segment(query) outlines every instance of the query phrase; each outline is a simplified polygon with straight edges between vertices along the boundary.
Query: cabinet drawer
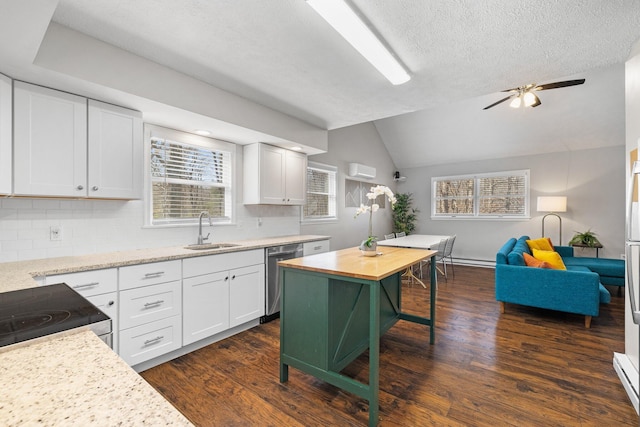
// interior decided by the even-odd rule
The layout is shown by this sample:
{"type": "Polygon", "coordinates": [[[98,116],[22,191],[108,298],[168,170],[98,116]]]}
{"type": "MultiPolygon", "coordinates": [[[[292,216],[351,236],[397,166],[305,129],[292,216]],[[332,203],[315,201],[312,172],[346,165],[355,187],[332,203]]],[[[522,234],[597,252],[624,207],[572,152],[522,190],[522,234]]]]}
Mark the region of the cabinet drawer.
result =
{"type": "Polygon", "coordinates": [[[124,290],[161,283],[169,282],[181,279],[181,262],[177,260],[153,263],[122,267],[119,270],[119,278],[120,290],[124,290]]]}
{"type": "Polygon", "coordinates": [[[125,330],[120,332],[120,357],[131,366],[135,365],[180,348],[182,343],[182,335],[181,316],[175,316],[125,330]]]}
{"type": "Polygon", "coordinates": [[[119,318],[121,330],[177,315],[181,313],[182,300],[181,295],[181,280],[172,282],[132,289],[120,292],[120,316],[119,318]]]}
{"type": "Polygon", "coordinates": [[[86,297],[117,291],[118,278],[117,273],[117,269],[107,269],[81,272],[64,274],[47,276],[45,280],[46,285],[61,283],[65,283],[82,295],[86,297]]]}
{"type": "Polygon", "coordinates": [[[94,296],[90,296],[86,298],[89,301],[111,318],[112,326],[112,347],[115,352],[118,353],[118,332],[119,328],[118,319],[118,295],[116,291],[111,293],[103,294],[94,296]]]}
{"type": "Polygon", "coordinates": [[[252,250],[189,258],[183,260],[183,265],[184,277],[191,277],[248,266],[251,265],[264,264],[264,249],[252,250]]]}
{"type": "Polygon", "coordinates": [[[323,240],[321,241],[307,242],[303,244],[303,252],[304,256],[314,255],[315,254],[329,252],[330,246],[329,240],[323,240]]]}

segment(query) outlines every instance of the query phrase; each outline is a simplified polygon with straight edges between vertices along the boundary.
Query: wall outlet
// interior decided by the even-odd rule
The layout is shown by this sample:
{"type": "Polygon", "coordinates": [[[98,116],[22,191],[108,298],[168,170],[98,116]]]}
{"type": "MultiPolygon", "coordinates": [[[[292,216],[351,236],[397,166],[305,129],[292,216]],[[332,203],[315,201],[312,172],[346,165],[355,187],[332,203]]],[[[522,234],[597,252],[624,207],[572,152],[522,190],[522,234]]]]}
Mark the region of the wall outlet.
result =
{"type": "Polygon", "coordinates": [[[59,241],[63,240],[63,231],[62,226],[51,226],[50,229],[50,240],[53,241],[59,241]]]}
{"type": "Polygon", "coordinates": [[[262,219],[263,218],[259,217],[257,219],[257,226],[260,227],[262,226],[262,219]]]}

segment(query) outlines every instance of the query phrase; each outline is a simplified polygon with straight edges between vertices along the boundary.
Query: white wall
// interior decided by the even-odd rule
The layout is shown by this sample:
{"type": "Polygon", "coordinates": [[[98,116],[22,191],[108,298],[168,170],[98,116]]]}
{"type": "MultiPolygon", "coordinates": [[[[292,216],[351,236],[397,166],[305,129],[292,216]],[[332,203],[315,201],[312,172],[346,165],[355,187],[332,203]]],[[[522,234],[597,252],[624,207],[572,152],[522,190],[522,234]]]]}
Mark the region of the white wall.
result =
{"type": "MultiPolygon", "coordinates": [[[[494,262],[496,252],[508,238],[526,235],[537,237],[541,235],[541,221],[543,214],[536,211],[536,200],[538,195],[567,195],[568,212],[560,214],[563,220],[563,245],[567,243],[576,231],[584,231],[588,229],[595,231],[604,248],[600,250],[600,257],[619,258],[624,251],[624,223],[625,159],[624,146],[617,147],[472,162],[407,169],[401,171],[407,180],[398,184],[397,191],[413,193],[416,207],[420,210],[416,233],[448,235],[458,234],[453,257],[494,262]],[[496,220],[430,220],[431,177],[521,169],[530,169],[531,189],[531,219],[518,221],[496,220]]],[[[558,236],[558,221],[550,216],[545,223],[545,233],[557,244],[558,236]]],[[[582,256],[596,256],[592,249],[576,250],[576,254],[582,256]]]]}
{"type": "MultiPolygon", "coordinates": [[[[310,161],[331,165],[338,168],[337,181],[337,210],[338,220],[330,223],[312,224],[304,224],[300,227],[303,234],[318,234],[331,236],[331,249],[335,250],[357,246],[368,235],[368,217],[364,215],[354,219],[356,208],[345,208],[345,179],[353,179],[365,182],[386,185],[395,191],[395,183],[393,179],[394,165],[373,123],[365,123],[329,131],[329,148],[327,153],[310,156],[310,161]],[[355,162],[375,167],[377,171],[376,178],[369,180],[358,178],[352,178],[348,176],[348,164],[355,162]]],[[[380,210],[374,214],[373,223],[373,233],[381,238],[392,230],[391,210],[387,202],[386,208],[380,210]]]]}
{"type": "MultiPolygon", "coordinates": [[[[144,228],[144,201],[78,200],[16,198],[2,198],[0,202],[0,262],[19,261],[32,259],[78,255],[125,250],[190,244],[197,242],[197,226],[189,226],[165,228],[144,228]],[[63,241],[50,241],[50,226],[63,226],[63,241]]],[[[210,241],[214,242],[300,234],[300,207],[272,206],[242,206],[242,150],[239,146],[236,174],[236,225],[203,226],[203,234],[211,232],[210,241]],[[257,225],[260,217],[262,225],[257,225]]]]}

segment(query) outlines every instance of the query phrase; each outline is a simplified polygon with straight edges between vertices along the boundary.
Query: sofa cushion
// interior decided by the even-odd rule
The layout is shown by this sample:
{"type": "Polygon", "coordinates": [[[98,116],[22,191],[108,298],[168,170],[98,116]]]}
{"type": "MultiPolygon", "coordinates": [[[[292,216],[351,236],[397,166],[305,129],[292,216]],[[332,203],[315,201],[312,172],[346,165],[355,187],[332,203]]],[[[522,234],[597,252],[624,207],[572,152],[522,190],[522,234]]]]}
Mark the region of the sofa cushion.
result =
{"type": "Polygon", "coordinates": [[[586,257],[571,257],[564,260],[566,265],[579,266],[583,266],[588,268],[592,271],[597,273],[601,276],[617,277],[624,278],[625,272],[625,267],[624,260],[620,259],[594,258],[586,257]]]}
{"type": "Polygon", "coordinates": [[[517,241],[515,238],[511,238],[501,247],[496,256],[496,264],[508,264],[508,260],[507,258],[509,254],[512,250],[514,246],[517,241]]]}
{"type": "Polygon", "coordinates": [[[507,257],[509,265],[526,266],[522,253],[532,254],[526,242],[530,238],[527,236],[521,236],[516,242],[512,250],[507,257]]]}
{"type": "Polygon", "coordinates": [[[532,256],[526,253],[523,253],[523,257],[526,265],[530,267],[541,268],[553,268],[550,264],[545,261],[543,261],[539,260],[532,256]]]}
{"type": "Polygon", "coordinates": [[[526,241],[528,245],[531,250],[535,249],[551,251],[554,251],[554,248],[551,242],[551,238],[538,238],[540,239],[528,240],[526,241]]]}
{"type": "Polygon", "coordinates": [[[566,270],[566,267],[561,257],[557,252],[553,251],[548,251],[536,249],[533,249],[533,256],[540,261],[544,261],[550,264],[552,268],[562,270],[566,270]]]}

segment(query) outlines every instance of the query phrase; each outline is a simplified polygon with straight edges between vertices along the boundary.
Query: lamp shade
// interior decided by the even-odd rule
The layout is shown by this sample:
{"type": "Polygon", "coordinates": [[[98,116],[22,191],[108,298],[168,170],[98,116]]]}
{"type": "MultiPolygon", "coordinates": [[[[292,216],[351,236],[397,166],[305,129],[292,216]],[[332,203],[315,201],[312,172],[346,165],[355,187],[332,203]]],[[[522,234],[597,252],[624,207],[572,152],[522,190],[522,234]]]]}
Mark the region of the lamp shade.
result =
{"type": "Polygon", "coordinates": [[[537,212],[566,212],[567,204],[567,196],[541,196],[537,198],[537,212]]]}

